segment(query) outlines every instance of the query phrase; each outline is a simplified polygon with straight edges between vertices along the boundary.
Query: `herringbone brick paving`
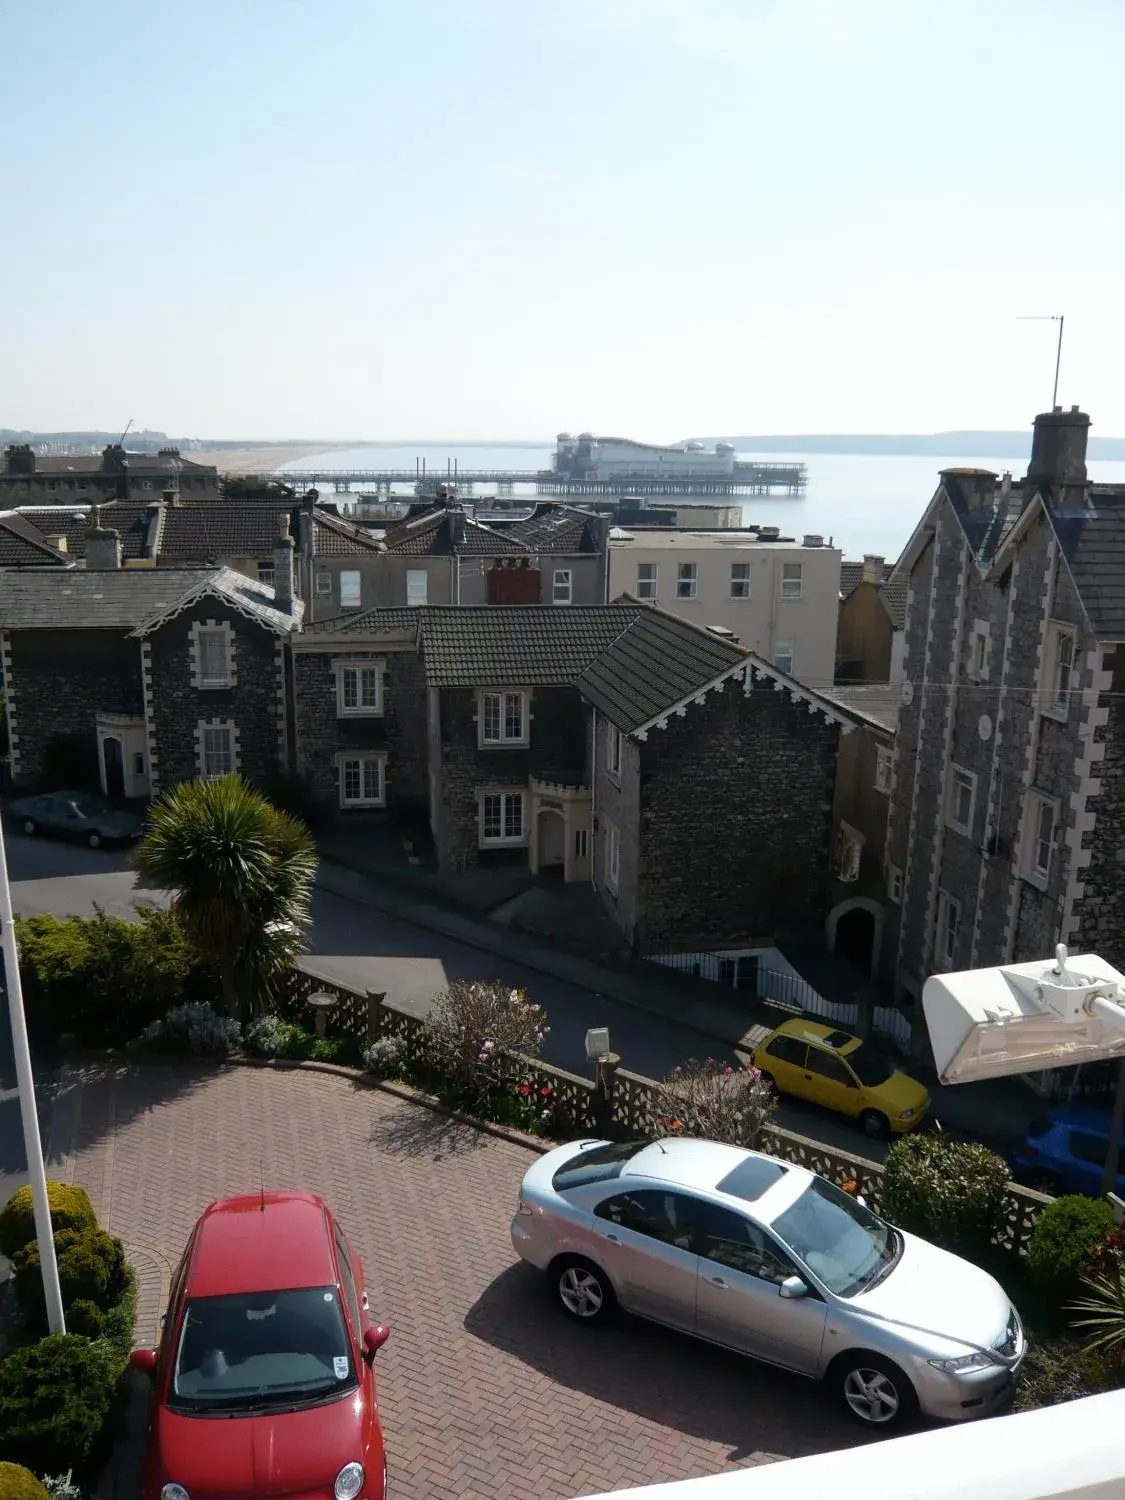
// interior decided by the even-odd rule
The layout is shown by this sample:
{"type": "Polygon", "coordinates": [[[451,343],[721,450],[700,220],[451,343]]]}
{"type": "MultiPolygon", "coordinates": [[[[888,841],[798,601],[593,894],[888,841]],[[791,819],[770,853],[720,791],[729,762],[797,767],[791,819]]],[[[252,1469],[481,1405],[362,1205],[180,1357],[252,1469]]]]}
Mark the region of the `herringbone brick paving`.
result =
{"type": "Polygon", "coordinates": [[[846,1445],[857,1437],[816,1386],[637,1323],[593,1331],[569,1325],[551,1303],[537,1274],[515,1262],[507,1231],[522,1175],[532,1158],[524,1148],[455,1124],[415,1104],[340,1077],[312,1072],[169,1065],[116,1065],[86,1070],[72,1106],[68,1174],[89,1189],[103,1222],[126,1242],[139,1273],[138,1340],[153,1339],[171,1274],[198,1213],[214,1198],[267,1185],[309,1189],[328,1199],[364,1261],[372,1309],[394,1332],[376,1366],[393,1496],[414,1500],[548,1500],[683,1478],[846,1445]]]}

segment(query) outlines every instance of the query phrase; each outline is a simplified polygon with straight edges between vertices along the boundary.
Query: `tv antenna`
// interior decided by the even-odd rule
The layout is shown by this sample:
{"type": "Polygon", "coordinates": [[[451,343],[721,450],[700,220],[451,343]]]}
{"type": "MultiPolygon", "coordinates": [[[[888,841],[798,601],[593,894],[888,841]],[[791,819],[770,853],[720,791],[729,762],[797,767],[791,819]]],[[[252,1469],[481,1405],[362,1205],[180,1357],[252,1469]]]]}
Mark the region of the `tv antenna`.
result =
{"type": "Polygon", "coordinates": [[[1022,315],[1016,320],[1025,321],[1053,321],[1058,323],[1058,332],[1052,401],[1052,411],[1058,404],[1057,400],[1064,322],[1064,315],[1022,315]]]}

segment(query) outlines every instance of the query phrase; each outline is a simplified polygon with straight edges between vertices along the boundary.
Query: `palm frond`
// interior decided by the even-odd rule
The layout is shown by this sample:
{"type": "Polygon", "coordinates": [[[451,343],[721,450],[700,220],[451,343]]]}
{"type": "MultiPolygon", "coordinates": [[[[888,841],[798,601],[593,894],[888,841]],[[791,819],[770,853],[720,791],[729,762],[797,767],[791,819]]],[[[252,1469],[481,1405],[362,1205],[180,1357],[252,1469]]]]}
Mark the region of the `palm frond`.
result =
{"type": "Polygon", "coordinates": [[[1125,1349],[1125,1283],[1120,1270],[1111,1275],[1095,1272],[1084,1276],[1081,1281],[1089,1294],[1070,1303],[1068,1311],[1082,1315],[1071,1319],[1071,1325],[1076,1329],[1083,1329],[1094,1335],[1084,1343],[1089,1351],[1108,1351],[1125,1349]]]}

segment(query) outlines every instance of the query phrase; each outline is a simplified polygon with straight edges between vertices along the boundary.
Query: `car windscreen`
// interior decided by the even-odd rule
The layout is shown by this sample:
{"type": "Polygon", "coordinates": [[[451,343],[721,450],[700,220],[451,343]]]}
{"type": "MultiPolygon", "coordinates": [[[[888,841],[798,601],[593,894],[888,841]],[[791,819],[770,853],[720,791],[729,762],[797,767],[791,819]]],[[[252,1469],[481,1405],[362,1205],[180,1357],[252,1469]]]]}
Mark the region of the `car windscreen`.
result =
{"type": "Polygon", "coordinates": [[[555,1190],[562,1192],[612,1180],[620,1176],[626,1164],[650,1143],[644,1140],[628,1142],[616,1142],[590,1146],[561,1165],[553,1174],[552,1185],[555,1190]]]}
{"type": "Polygon", "coordinates": [[[862,1291],[888,1270],[899,1254],[899,1241],[895,1231],[875,1214],[833,1184],[816,1177],[787,1210],[780,1213],[771,1226],[793,1253],[833,1292],[846,1298],[862,1291]]]}
{"type": "Polygon", "coordinates": [[[895,1064],[884,1054],[864,1043],[852,1051],[844,1055],[847,1063],[853,1070],[859,1079],[860,1083],[866,1087],[876,1087],[887,1081],[895,1071],[895,1064]]]}
{"type": "Polygon", "coordinates": [[[170,1390],[170,1404],[192,1411],[284,1406],[329,1398],[357,1384],[356,1368],[336,1287],[322,1287],[271,1292],[208,1297],[187,1301],[170,1390]]]}

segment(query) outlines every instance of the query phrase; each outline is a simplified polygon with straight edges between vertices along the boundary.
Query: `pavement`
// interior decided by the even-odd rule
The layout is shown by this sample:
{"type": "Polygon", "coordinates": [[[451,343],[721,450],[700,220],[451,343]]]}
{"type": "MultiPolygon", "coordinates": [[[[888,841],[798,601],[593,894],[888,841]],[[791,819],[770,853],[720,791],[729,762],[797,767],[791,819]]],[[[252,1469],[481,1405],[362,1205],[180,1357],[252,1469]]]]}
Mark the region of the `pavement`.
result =
{"type": "MultiPolygon", "coordinates": [[[[88,1189],[102,1223],[124,1240],[139,1275],[138,1343],[155,1341],[171,1275],[198,1214],[214,1198],[265,1186],[312,1190],[327,1198],[364,1261],[374,1317],[391,1325],[392,1337],[376,1364],[392,1495],[414,1500],[545,1500],[682,1479],[867,1441],[816,1385],[655,1328],[627,1323],[596,1331],[570,1325],[550,1301],[541,1277],[514,1258],[507,1230],[522,1176],[535,1157],[530,1149],[480,1132],[397,1096],[330,1074],[242,1067],[109,1063],[71,1077],[55,1123],[65,1142],[64,1175],[88,1189]]],[[[145,1406],[138,1402],[140,1422],[122,1451],[122,1468],[107,1495],[134,1496],[145,1406]]]]}

